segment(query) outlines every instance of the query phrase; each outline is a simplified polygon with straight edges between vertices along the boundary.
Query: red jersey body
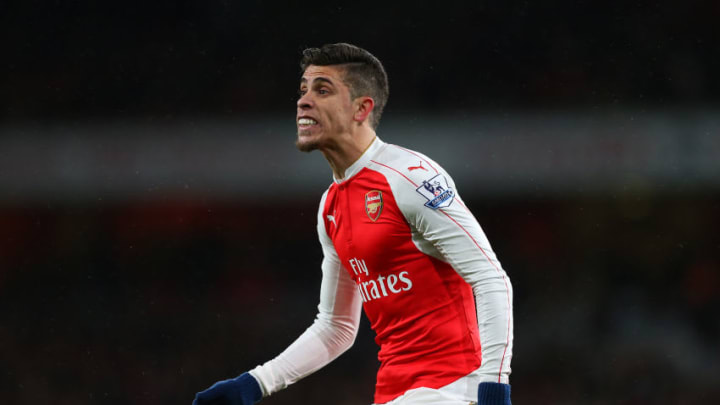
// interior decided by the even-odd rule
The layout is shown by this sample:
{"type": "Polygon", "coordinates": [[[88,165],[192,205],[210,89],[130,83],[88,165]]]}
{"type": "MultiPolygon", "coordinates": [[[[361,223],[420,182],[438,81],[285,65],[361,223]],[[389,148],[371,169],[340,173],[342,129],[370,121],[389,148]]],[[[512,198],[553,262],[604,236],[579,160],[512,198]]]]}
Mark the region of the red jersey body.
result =
{"type": "Polygon", "coordinates": [[[345,182],[332,185],[328,191],[323,210],[325,226],[343,266],[355,281],[363,301],[363,308],[376,334],[376,342],[380,346],[379,359],[381,363],[377,378],[375,403],[386,402],[413,388],[420,387],[438,388],[448,384],[478,368],[482,362],[475,306],[472,289],[449,264],[422,253],[413,242],[410,227],[397,204],[395,195],[383,174],[366,167],[345,182]]]}
{"type": "Polygon", "coordinates": [[[376,138],[360,158],[345,171],[343,179],[336,179],[322,197],[319,208],[317,229],[323,252],[322,281],[317,317],[314,323],[280,355],[251,371],[267,396],[284,388],[324,366],[353,345],[363,308],[370,322],[380,348],[375,397],[375,404],[387,403],[414,389],[434,389],[468,402],[477,401],[478,382],[509,382],[513,334],[511,284],[477,221],[464,204],[451,177],[436,163],[424,155],[395,145],[387,144],[376,138]]]}

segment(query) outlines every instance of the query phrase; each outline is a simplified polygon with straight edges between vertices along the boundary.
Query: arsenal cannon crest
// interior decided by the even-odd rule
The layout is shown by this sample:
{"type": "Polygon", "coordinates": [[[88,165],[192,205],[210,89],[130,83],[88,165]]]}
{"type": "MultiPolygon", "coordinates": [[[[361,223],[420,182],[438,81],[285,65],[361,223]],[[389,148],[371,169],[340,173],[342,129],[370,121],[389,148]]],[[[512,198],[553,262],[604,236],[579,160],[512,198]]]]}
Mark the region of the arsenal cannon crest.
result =
{"type": "Polygon", "coordinates": [[[382,191],[377,190],[373,190],[365,194],[365,206],[366,212],[368,216],[372,221],[376,221],[379,217],[382,211],[383,207],[382,191]]]}

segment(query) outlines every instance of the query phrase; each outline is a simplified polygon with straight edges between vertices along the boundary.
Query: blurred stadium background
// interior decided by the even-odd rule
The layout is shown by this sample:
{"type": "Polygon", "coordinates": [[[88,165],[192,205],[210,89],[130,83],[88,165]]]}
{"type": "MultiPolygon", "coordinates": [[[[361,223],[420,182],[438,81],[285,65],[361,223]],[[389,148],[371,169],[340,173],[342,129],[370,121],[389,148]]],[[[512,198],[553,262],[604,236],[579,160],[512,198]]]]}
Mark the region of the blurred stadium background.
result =
{"type": "MultiPolygon", "coordinates": [[[[541,6],[530,2],[355,5],[177,1],[105,3],[27,1],[0,5],[0,296],[0,402],[10,404],[190,404],[195,392],[274,357],[313,321],[319,289],[321,254],[314,230],[317,202],[332,176],[320,154],[303,155],[294,149],[294,114],[300,50],[342,40],[366,47],[383,61],[390,77],[391,97],[378,133],[385,140],[425,152],[452,172],[462,195],[483,226],[515,286],[515,352],[512,379],[515,404],[720,404],[720,125],[717,30],[720,3],[659,1],[561,2],[541,6]]],[[[365,322],[355,347],[327,368],[262,403],[271,404],[370,404],[377,364],[373,335],[365,322]]]]}

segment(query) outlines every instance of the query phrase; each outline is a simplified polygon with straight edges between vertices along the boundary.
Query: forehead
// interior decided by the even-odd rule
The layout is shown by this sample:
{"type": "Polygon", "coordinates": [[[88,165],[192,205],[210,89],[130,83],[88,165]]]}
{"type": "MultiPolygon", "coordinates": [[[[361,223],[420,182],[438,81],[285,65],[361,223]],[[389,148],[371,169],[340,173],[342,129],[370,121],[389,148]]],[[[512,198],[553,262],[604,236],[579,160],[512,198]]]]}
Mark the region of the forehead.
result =
{"type": "Polygon", "coordinates": [[[311,65],[306,68],[301,79],[301,83],[311,83],[316,80],[329,81],[334,84],[343,84],[343,69],[337,66],[325,66],[311,65]]]}

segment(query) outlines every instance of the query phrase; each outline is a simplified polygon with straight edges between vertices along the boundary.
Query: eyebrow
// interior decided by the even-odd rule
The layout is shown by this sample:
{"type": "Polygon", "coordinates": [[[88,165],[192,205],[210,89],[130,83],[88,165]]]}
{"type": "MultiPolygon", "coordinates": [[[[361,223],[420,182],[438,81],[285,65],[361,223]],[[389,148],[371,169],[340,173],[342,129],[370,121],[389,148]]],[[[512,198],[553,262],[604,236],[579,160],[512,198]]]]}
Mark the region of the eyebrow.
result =
{"type": "MultiPolygon", "coordinates": [[[[319,81],[327,83],[333,86],[336,84],[331,80],[327,78],[321,76],[314,79],[314,81],[319,81]]],[[[308,81],[305,77],[301,78],[301,83],[307,83],[308,81]]]]}

